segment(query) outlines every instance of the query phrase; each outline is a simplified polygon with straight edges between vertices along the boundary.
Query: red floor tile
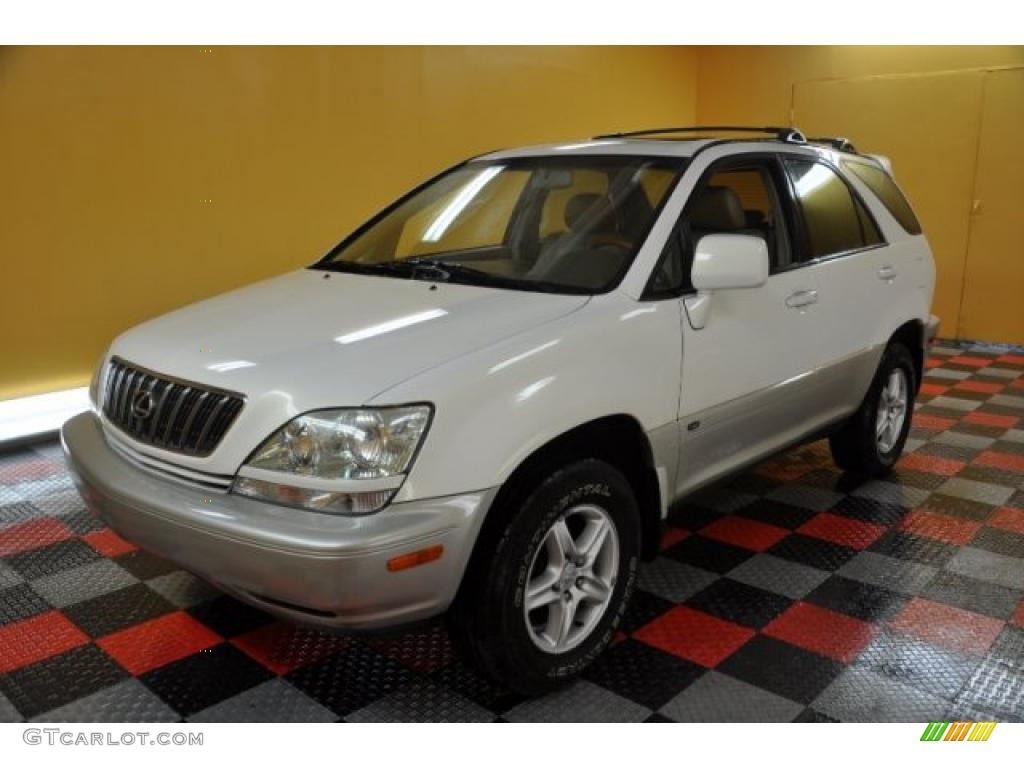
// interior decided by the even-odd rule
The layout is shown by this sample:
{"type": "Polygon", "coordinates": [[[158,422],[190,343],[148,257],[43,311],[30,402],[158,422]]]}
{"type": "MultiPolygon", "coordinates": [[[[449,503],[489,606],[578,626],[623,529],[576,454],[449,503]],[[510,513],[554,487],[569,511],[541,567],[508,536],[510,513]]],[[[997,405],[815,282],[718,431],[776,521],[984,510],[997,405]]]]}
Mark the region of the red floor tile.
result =
{"type": "Polygon", "coordinates": [[[52,477],[63,474],[65,470],[64,465],[60,462],[40,458],[40,459],[21,462],[0,468],[0,481],[7,485],[52,477]]]}
{"type": "Polygon", "coordinates": [[[898,525],[899,529],[924,537],[960,546],[970,543],[982,523],[930,512],[926,509],[914,509],[898,525]]]}
{"type": "Polygon", "coordinates": [[[1010,354],[999,356],[998,362],[1007,363],[1011,365],[1017,365],[1024,366],[1024,355],[1010,354]]]}
{"type": "Polygon", "coordinates": [[[959,382],[954,387],[959,390],[993,394],[1001,391],[1006,385],[1001,383],[967,379],[959,382]]]}
{"type": "Polygon", "coordinates": [[[632,634],[634,638],[672,654],[707,667],[715,667],[735,652],[755,635],[754,631],[680,604],[632,634]]]}
{"type": "Polygon", "coordinates": [[[940,395],[948,391],[949,387],[947,386],[927,382],[923,382],[920,387],[920,394],[936,396],[940,395]]]}
{"type": "Polygon", "coordinates": [[[836,659],[845,663],[851,663],[874,635],[876,627],[870,623],[804,602],[797,602],[763,629],[764,634],[816,653],[836,659]]]}
{"type": "Polygon", "coordinates": [[[271,671],[281,676],[300,666],[313,662],[332,652],[342,649],[351,643],[351,637],[330,635],[316,632],[283,622],[274,622],[232,638],[229,642],[271,671]]]}
{"type": "Polygon", "coordinates": [[[701,535],[729,544],[751,550],[761,552],[771,547],[779,541],[789,535],[790,531],[780,527],[736,516],[730,516],[719,519],[699,531],[701,535]]]}
{"type": "Polygon", "coordinates": [[[931,643],[950,649],[981,656],[985,654],[1004,626],[1002,621],[969,611],[920,598],[914,598],[890,624],[897,631],[909,634],[931,643]]]}
{"type": "Polygon", "coordinates": [[[1009,429],[1015,427],[1020,420],[1018,417],[999,414],[992,414],[984,412],[974,411],[965,415],[963,420],[970,423],[988,426],[995,426],[1009,429]]]}
{"type": "Polygon", "coordinates": [[[1019,604],[1011,620],[1011,622],[1017,626],[1024,628],[1024,599],[1019,604]]]}
{"type": "Polygon", "coordinates": [[[136,676],[199,652],[222,641],[220,636],[186,613],[179,611],[119,631],[99,639],[95,643],[117,661],[127,671],[136,676]]]}
{"type": "Polygon", "coordinates": [[[970,356],[968,355],[959,355],[949,360],[950,363],[980,368],[989,366],[994,361],[988,358],[970,356]]]}
{"type": "Polygon", "coordinates": [[[975,457],[972,464],[976,465],[996,468],[1015,472],[1024,473],[1024,455],[1008,454],[995,451],[983,451],[975,457]]]}
{"type": "Polygon", "coordinates": [[[927,414],[915,413],[912,420],[913,426],[921,429],[934,430],[944,430],[948,429],[956,424],[956,420],[948,418],[927,414]]]}
{"type": "Polygon", "coordinates": [[[832,542],[860,550],[865,549],[887,531],[885,526],[873,524],[826,512],[819,514],[797,529],[798,533],[832,542]]]}
{"type": "Polygon", "coordinates": [[[0,532],[0,557],[8,556],[19,552],[26,551],[65,540],[73,536],[72,532],[56,519],[47,517],[17,525],[0,532]]]}
{"type": "Polygon", "coordinates": [[[659,550],[662,551],[685,539],[690,535],[689,532],[683,529],[671,526],[666,526],[662,533],[659,550]]]}
{"type": "Polygon", "coordinates": [[[1012,381],[1009,386],[1016,389],[1024,389],[1024,377],[1018,378],[1012,381]]]}
{"type": "Polygon", "coordinates": [[[925,362],[925,368],[928,369],[936,368],[940,367],[944,364],[945,360],[944,358],[933,358],[928,358],[925,362]]]}
{"type": "Polygon", "coordinates": [[[34,617],[0,627],[0,674],[4,674],[79,646],[88,642],[88,636],[58,611],[51,611],[34,617]]]}
{"type": "Polygon", "coordinates": [[[918,452],[904,455],[898,462],[898,467],[911,470],[918,470],[945,476],[953,476],[966,466],[966,462],[954,459],[929,455],[918,452]]]}
{"type": "Polygon", "coordinates": [[[1024,535],[1024,510],[1008,507],[1003,507],[996,510],[988,520],[986,524],[1005,530],[1024,535]]]}
{"type": "Polygon", "coordinates": [[[139,547],[125,540],[109,529],[104,529],[92,532],[82,537],[92,548],[102,555],[111,558],[134,551],[139,547]]]}

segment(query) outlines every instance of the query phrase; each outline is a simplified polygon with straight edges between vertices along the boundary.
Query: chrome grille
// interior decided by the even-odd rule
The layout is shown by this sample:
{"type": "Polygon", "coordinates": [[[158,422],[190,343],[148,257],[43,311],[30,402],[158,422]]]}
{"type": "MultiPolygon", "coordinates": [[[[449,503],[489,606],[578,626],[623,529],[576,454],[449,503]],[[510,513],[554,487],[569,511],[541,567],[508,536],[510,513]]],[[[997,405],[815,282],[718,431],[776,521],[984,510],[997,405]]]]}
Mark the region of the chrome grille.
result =
{"type": "Polygon", "coordinates": [[[136,440],[167,450],[194,456],[207,456],[214,450],[243,407],[243,398],[237,394],[171,378],[136,366],[114,357],[108,365],[102,407],[106,418],[123,432],[136,440]]]}

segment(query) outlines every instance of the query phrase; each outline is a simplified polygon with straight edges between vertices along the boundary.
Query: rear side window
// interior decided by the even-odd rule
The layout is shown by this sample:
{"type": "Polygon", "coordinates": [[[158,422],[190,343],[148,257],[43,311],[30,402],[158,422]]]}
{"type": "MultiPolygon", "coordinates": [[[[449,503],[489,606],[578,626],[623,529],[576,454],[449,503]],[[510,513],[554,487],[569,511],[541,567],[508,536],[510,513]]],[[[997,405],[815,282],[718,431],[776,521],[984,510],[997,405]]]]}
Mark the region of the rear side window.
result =
{"type": "Polygon", "coordinates": [[[815,259],[852,251],[879,244],[882,240],[874,221],[843,179],[827,165],[813,161],[787,159],[786,164],[803,217],[807,241],[806,259],[815,259]]]}
{"type": "Polygon", "coordinates": [[[909,203],[891,177],[882,169],[866,163],[847,161],[843,160],[843,165],[846,170],[853,174],[868,187],[903,228],[911,235],[921,235],[922,229],[909,203]]]}

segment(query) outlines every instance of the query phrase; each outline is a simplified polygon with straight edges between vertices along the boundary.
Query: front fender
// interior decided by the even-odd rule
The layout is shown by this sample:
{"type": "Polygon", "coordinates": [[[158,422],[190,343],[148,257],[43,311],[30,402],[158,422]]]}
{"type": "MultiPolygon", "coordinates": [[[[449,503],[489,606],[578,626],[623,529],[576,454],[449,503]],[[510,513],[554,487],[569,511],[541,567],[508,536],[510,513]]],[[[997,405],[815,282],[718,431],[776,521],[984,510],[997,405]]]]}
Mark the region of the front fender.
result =
{"type": "MultiPolygon", "coordinates": [[[[489,488],[503,483],[522,462],[541,446],[579,425],[608,415],[623,414],[633,417],[647,433],[676,421],[682,356],[679,301],[638,302],[616,291],[596,298],[575,313],[451,361],[400,384],[376,396],[372,404],[430,401],[435,405],[435,418],[408,478],[395,501],[441,496],[462,490],[489,488]]],[[[674,475],[675,466],[664,468],[674,475]]]]}

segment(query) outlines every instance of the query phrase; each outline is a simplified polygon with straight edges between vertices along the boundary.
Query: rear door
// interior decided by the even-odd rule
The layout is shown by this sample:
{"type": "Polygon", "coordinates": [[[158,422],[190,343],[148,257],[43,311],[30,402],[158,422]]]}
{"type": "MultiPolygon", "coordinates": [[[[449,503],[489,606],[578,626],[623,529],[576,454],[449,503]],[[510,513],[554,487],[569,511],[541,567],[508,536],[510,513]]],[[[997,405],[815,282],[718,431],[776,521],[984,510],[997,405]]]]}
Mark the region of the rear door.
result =
{"type": "Polygon", "coordinates": [[[684,285],[683,310],[683,337],[684,359],[680,403],[682,438],[678,494],[686,492],[803,436],[816,422],[808,374],[817,362],[818,285],[813,271],[800,268],[800,251],[792,246],[797,229],[784,170],[776,154],[764,153],[729,157],[709,164],[691,195],[681,217],[677,246],[683,259],[681,273],[688,276],[694,247],[702,235],[717,233],[745,234],[765,238],[771,259],[771,272],[766,284],[758,288],[715,291],[711,298],[710,315],[703,327],[695,328],[687,314],[695,298],[690,285],[684,285]]]}

